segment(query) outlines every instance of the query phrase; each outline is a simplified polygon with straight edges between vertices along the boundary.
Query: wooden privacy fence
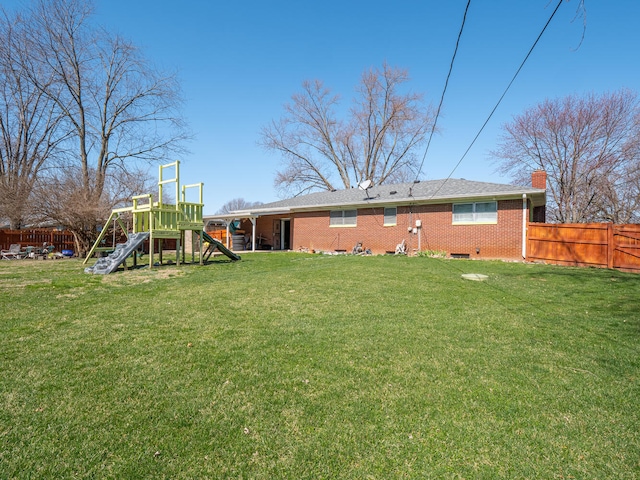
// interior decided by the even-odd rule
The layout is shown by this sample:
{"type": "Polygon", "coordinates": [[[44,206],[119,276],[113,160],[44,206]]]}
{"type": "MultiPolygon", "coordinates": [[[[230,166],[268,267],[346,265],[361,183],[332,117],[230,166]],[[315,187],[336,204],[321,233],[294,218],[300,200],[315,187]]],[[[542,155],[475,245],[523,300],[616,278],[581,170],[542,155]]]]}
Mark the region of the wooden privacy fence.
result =
{"type": "MultiPolygon", "coordinates": [[[[12,244],[18,244],[23,248],[30,246],[37,247],[41,247],[45,243],[54,245],[55,251],[60,252],[63,250],[68,250],[75,251],[75,244],[73,234],[68,231],[62,231],[54,229],[26,229],[16,230],[0,229],[0,248],[7,251],[12,244]]],[[[163,249],[168,250],[176,250],[176,239],[164,239],[163,244],[163,249]]],[[[116,235],[116,243],[127,241],[125,235],[116,235]]],[[[149,243],[147,239],[143,246],[145,252],[149,252],[149,243]]],[[[112,246],[112,235],[108,235],[108,244],[112,246]]],[[[159,247],[159,243],[157,239],[155,242],[157,252],[159,247]]]]}
{"type": "Polygon", "coordinates": [[[527,244],[527,261],[539,261],[562,265],[588,266],[618,269],[640,273],[640,225],[636,224],[617,225],[608,223],[572,224],[560,224],[530,223],[528,227],[527,244]]]}
{"type": "Polygon", "coordinates": [[[75,250],[73,234],[67,231],[62,231],[54,229],[28,229],[14,230],[2,229],[0,232],[0,244],[3,249],[7,249],[13,244],[19,244],[22,248],[30,246],[37,247],[41,247],[45,243],[54,245],[56,251],[69,250],[75,250]]]}

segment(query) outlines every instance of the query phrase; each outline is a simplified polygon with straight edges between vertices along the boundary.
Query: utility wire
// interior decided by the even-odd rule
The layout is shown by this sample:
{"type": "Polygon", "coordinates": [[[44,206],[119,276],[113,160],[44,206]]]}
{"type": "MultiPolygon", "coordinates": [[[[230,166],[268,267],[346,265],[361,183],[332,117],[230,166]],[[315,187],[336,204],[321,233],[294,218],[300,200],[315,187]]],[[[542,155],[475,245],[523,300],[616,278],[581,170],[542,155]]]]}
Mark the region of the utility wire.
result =
{"type": "Polygon", "coordinates": [[[422,161],[416,175],[416,180],[417,180],[422,170],[433,135],[434,135],[437,123],[443,103],[444,98],[452,71],[454,62],[456,57],[461,37],[465,24],[468,11],[470,6],[471,0],[468,0],[464,13],[462,22],[451,61],[449,69],[444,86],[430,134],[425,150],[422,161]]]}
{"type": "Polygon", "coordinates": [[[438,192],[451,177],[462,162],[490,120],[512,85],[536,46],[552,20],[564,0],[559,0],[557,5],[543,28],[515,73],[496,104],[464,153],[450,173],[444,181],[432,195],[433,198],[438,192]]]}
{"type": "MultiPolygon", "coordinates": [[[[500,98],[469,146],[449,175],[433,194],[431,197],[435,196],[438,192],[451,177],[463,160],[495,112],[527,60],[553,18],[558,10],[563,0],[559,0],[558,4],[522,62],[500,98]]],[[[507,291],[498,286],[490,282],[483,282],[486,291],[492,291],[503,296],[498,298],[492,295],[488,295],[489,298],[500,306],[508,305],[509,303],[501,300],[507,296],[518,300],[523,304],[527,304],[533,306],[526,298],[516,295],[512,292],[507,291]]],[[[445,262],[441,259],[437,258],[435,259],[446,265],[451,270],[456,270],[462,274],[467,272],[460,268],[452,262],[445,262]]],[[[429,241],[425,234],[424,240],[429,248],[429,241]]],[[[507,307],[506,310],[515,312],[515,308],[507,307]]]]}

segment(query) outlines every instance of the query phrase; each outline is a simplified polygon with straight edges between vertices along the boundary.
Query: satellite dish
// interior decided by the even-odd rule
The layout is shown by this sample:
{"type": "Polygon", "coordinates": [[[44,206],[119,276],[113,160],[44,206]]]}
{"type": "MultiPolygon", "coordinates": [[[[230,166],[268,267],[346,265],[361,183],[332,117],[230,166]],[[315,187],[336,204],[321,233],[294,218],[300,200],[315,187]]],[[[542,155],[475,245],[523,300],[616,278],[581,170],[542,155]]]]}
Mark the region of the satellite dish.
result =
{"type": "Polygon", "coordinates": [[[364,190],[370,189],[372,185],[372,181],[368,179],[366,180],[365,180],[358,185],[359,189],[364,190]]]}

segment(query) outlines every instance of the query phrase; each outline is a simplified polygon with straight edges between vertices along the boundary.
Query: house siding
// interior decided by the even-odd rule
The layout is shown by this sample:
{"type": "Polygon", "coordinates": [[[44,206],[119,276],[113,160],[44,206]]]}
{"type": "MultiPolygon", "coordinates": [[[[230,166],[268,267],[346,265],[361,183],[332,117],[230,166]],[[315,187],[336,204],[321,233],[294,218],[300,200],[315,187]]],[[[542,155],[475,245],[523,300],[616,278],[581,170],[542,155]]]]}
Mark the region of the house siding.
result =
{"type": "MultiPolygon", "coordinates": [[[[497,224],[457,225],[452,224],[452,203],[425,205],[397,206],[397,222],[395,226],[384,226],[384,207],[368,208],[358,208],[356,227],[329,227],[329,211],[296,212],[286,217],[291,220],[291,248],[295,250],[336,251],[342,250],[350,252],[357,242],[362,242],[363,247],[377,254],[395,251],[396,245],[405,240],[408,253],[420,250],[442,250],[450,254],[464,254],[471,258],[522,259],[522,199],[498,201],[497,224]],[[422,226],[417,235],[408,231],[415,226],[416,220],[421,220],[422,226]]],[[[278,249],[279,245],[274,245],[275,232],[273,228],[274,220],[280,220],[280,216],[265,216],[257,219],[256,233],[269,240],[274,249],[278,249]]]]}

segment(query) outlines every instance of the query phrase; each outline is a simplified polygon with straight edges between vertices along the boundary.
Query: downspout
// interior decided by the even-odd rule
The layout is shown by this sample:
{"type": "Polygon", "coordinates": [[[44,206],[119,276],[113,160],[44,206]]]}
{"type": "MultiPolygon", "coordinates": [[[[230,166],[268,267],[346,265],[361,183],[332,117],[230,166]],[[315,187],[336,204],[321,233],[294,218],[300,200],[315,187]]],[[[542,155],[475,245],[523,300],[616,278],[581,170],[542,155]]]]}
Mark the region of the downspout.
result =
{"type": "Polygon", "coordinates": [[[525,193],[522,196],[523,201],[522,204],[522,256],[523,260],[526,260],[526,252],[527,230],[527,197],[525,193]]]}

